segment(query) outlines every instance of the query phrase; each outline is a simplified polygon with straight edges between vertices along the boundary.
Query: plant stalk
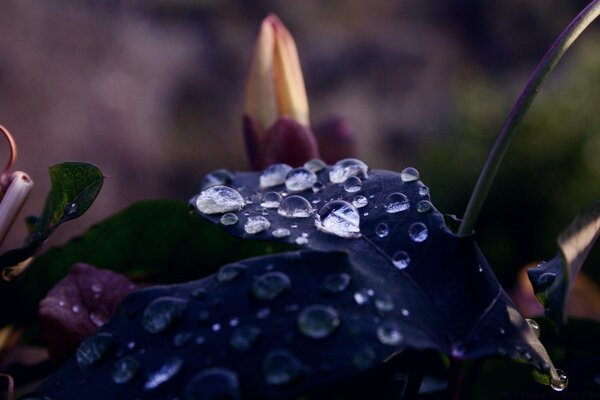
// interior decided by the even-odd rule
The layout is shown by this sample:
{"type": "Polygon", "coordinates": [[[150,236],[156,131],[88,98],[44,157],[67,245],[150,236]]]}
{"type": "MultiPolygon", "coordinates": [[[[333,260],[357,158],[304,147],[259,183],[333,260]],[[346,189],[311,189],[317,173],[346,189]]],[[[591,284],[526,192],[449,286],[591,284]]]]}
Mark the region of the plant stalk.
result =
{"type": "Polygon", "coordinates": [[[494,178],[516,132],[516,128],[531,105],[544,81],[550,74],[568,49],[584,30],[590,25],[592,21],[600,15],[600,0],[593,0],[587,7],[580,12],[555,41],[536,68],[505,121],[488,156],[471,196],[458,231],[458,236],[466,236],[473,233],[474,227],[494,178]]]}

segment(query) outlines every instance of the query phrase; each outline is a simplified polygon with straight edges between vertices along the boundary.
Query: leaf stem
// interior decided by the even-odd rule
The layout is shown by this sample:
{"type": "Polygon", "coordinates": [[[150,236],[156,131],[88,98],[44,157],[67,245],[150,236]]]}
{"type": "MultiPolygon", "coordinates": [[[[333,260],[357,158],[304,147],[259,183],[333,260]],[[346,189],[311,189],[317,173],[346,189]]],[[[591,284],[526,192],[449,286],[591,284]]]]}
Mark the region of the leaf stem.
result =
{"type": "Polygon", "coordinates": [[[531,105],[537,94],[541,85],[553,70],[567,50],[592,21],[600,15],[600,0],[594,0],[586,7],[577,16],[565,29],[552,45],[536,68],[505,121],[488,156],[469,201],[461,224],[458,231],[458,236],[464,236],[472,234],[474,227],[494,178],[516,132],[516,128],[531,105]]]}

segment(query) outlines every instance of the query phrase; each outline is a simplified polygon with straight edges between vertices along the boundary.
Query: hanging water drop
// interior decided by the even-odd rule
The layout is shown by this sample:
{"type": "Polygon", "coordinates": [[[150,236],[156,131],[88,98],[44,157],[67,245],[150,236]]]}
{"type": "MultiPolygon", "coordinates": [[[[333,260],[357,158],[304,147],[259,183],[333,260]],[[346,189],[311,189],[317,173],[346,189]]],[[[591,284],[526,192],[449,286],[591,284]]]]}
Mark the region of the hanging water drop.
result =
{"type": "Polygon", "coordinates": [[[193,199],[193,203],[199,212],[206,214],[213,214],[230,212],[235,211],[240,211],[245,206],[245,202],[239,192],[232,188],[225,186],[213,186],[204,190],[193,199]]]}
{"type": "Polygon", "coordinates": [[[85,339],[79,346],[76,352],[76,359],[79,366],[83,371],[97,362],[115,345],[115,341],[111,333],[99,333],[85,339]]]}
{"type": "Polygon", "coordinates": [[[260,188],[267,188],[279,185],[284,183],[286,178],[287,173],[293,168],[286,164],[272,164],[263,171],[260,177],[260,188]]]}
{"type": "Polygon", "coordinates": [[[388,195],[386,204],[384,206],[386,212],[391,213],[397,213],[408,210],[410,206],[407,196],[399,192],[395,192],[388,195]]]}
{"type": "Polygon", "coordinates": [[[181,318],[188,302],[180,298],[168,297],[160,297],[153,301],[145,308],[142,319],[142,323],[145,330],[151,333],[157,333],[165,330],[172,326],[175,321],[181,318]]]}
{"type": "Polygon", "coordinates": [[[419,173],[415,168],[411,167],[406,167],[401,173],[401,178],[403,182],[411,182],[415,181],[419,179],[419,173]]]}
{"type": "Polygon", "coordinates": [[[297,195],[293,195],[285,198],[281,203],[277,213],[287,218],[306,218],[311,216],[314,212],[309,202],[303,197],[297,195]]]}
{"type": "Polygon", "coordinates": [[[329,174],[329,178],[332,183],[343,183],[348,178],[352,176],[356,176],[365,180],[368,176],[368,166],[363,162],[359,160],[355,159],[345,159],[338,162],[330,169],[329,174]]]}
{"type": "Polygon", "coordinates": [[[388,236],[389,232],[389,228],[387,224],[385,223],[380,223],[376,226],[375,231],[376,235],[381,238],[384,238],[388,236]]]}
{"type": "Polygon", "coordinates": [[[565,373],[559,369],[556,370],[559,379],[553,380],[552,379],[551,386],[555,391],[562,391],[567,387],[568,383],[568,379],[565,373]]]}
{"type": "Polygon", "coordinates": [[[398,324],[393,320],[386,320],[379,325],[376,330],[376,335],[378,339],[381,343],[385,345],[396,346],[402,343],[404,339],[404,336],[398,324]]]}
{"type": "Polygon", "coordinates": [[[225,213],[220,219],[221,224],[227,226],[233,225],[237,223],[238,222],[238,218],[236,214],[230,213],[225,213]]]}
{"type": "Polygon", "coordinates": [[[232,281],[244,274],[247,269],[245,265],[237,263],[231,263],[233,264],[228,264],[221,267],[216,275],[216,280],[221,283],[228,282],[232,281]]]}
{"type": "Polygon", "coordinates": [[[282,199],[282,196],[277,192],[270,191],[272,192],[267,192],[263,197],[261,205],[261,207],[268,208],[278,208],[282,199]]]}
{"type": "Polygon", "coordinates": [[[276,238],[284,238],[290,236],[291,232],[288,229],[284,228],[278,228],[272,232],[272,236],[276,238]]]}
{"type": "Polygon", "coordinates": [[[362,182],[359,178],[355,176],[351,176],[345,180],[343,184],[344,188],[345,191],[349,193],[354,193],[360,191],[362,187],[362,182]]]}
{"type": "Polygon", "coordinates": [[[126,356],[116,361],[113,367],[112,373],[112,377],[113,381],[117,384],[123,384],[129,382],[136,374],[141,366],[138,360],[131,356],[126,356]]]}
{"type": "Polygon", "coordinates": [[[157,370],[149,374],[147,380],[144,385],[144,390],[152,390],[171,379],[180,371],[183,364],[183,359],[175,356],[170,358],[157,370]]]}
{"type": "Polygon", "coordinates": [[[339,315],[335,309],[329,306],[316,304],[307,307],[302,310],[298,316],[297,321],[298,328],[302,334],[314,339],[322,339],[328,337],[336,330],[340,323],[339,315]]]}
{"type": "Polygon", "coordinates": [[[325,276],[322,286],[322,291],[324,294],[332,296],[337,295],[343,292],[347,289],[350,284],[351,280],[351,276],[346,273],[333,273],[325,276]]]}
{"type": "Polygon", "coordinates": [[[317,181],[317,177],[315,173],[305,168],[296,168],[289,171],[286,176],[285,181],[286,189],[291,192],[297,192],[312,188],[317,181]]]}
{"type": "Polygon", "coordinates": [[[275,271],[266,273],[258,277],[254,282],[252,289],[252,295],[259,300],[266,301],[273,300],[287,290],[291,288],[291,279],[284,273],[275,271]]]}
{"type": "Polygon", "coordinates": [[[531,319],[525,319],[528,324],[530,328],[537,338],[541,337],[540,336],[541,330],[539,325],[535,320],[531,319]]]}
{"type": "Polygon", "coordinates": [[[253,217],[249,217],[246,222],[244,226],[244,231],[248,234],[256,234],[264,231],[269,229],[271,225],[268,219],[262,216],[257,216],[253,217]]]}
{"type": "Polygon", "coordinates": [[[416,222],[411,225],[408,232],[410,239],[414,241],[419,243],[425,241],[428,237],[428,229],[426,225],[420,222],[416,222]]]}
{"type": "Polygon", "coordinates": [[[185,387],[185,400],[237,400],[242,399],[238,377],[234,372],[224,368],[209,368],[198,373],[192,377],[185,387]]]}
{"type": "Polygon", "coordinates": [[[357,196],[355,196],[352,200],[352,205],[354,205],[357,209],[360,208],[364,207],[368,205],[368,201],[366,197],[361,195],[357,196]]]}
{"type": "Polygon", "coordinates": [[[316,173],[322,170],[327,166],[326,163],[319,159],[311,159],[304,164],[304,168],[316,173]]]}
{"type": "Polygon", "coordinates": [[[226,186],[231,184],[234,178],[233,174],[229,171],[225,169],[219,169],[210,172],[202,179],[201,184],[201,190],[207,189],[209,187],[220,185],[226,186]]]}
{"type": "Polygon", "coordinates": [[[427,200],[422,200],[418,202],[416,208],[418,213],[426,213],[432,210],[433,208],[433,206],[431,202],[427,200]]]}
{"type": "Polygon", "coordinates": [[[326,204],[319,210],[317,220],[314,222],[318,230],[344,238],[357,238],[361,236],[360,227],[360,217],[356,208],[350,203],[340,200],[335,200],[326,204]]]}
{"type": "Polygon", "coordinates": [[[392,261],[395,267],[399,269],[404,269],[408,267],[410,263],[410,257],[408,253],[404,251],[397,251],[392,258],[392,261]]]}
{"type": "Polygon", "coordinates": [[[259,337],[261,332],[259,328],[254,326],[244,326],[237,329],[233,332],[229,342],[231,348],[237,351],[241,351],[241,352],[250,350],[259,337]]]}
{"type": "Polygon", "coordinates": [[[263,363],[263,372],[265,380],[268,384],[278,386],[288,384],[299,378],[302,374],[304,370],[303,366],[297,358],[289,352],[285,350],[274,350],[268,353],[263,363]]]}

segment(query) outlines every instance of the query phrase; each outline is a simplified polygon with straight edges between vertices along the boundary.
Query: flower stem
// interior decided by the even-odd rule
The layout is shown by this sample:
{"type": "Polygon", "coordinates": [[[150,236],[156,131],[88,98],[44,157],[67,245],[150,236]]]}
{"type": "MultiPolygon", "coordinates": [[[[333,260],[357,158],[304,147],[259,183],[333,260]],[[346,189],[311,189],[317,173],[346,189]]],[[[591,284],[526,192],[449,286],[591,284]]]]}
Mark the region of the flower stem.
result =
{"type": "Polygon", "coordinates": [[[533,73],[529,81],[519,97],[505,121],[489,154],[471,196],[461,224],[458,231],[459,236],[470,235],[473,231],[474,227],[494,178],[516,132],[515,128],[520,122],[535,98],[541,85],[553,70],[567,50],[592,21],[600,15],[600,0],[594,0],[583,10],[577,16],[560,35],[547,52],[533,73]]]}

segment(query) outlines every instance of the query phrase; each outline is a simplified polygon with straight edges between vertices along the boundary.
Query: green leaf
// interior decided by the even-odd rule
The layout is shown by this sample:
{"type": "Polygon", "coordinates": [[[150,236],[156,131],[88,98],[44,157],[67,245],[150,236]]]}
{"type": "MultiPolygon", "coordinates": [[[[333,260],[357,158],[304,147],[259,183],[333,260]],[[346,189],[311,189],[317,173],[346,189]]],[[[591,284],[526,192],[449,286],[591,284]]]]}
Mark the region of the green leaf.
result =
{"type": "Polygon", "coordinates": [[[571,288],[583,264],[600,233],[600,201],[598,201],[577,215],[571,224],[562,232],[557,241],[559,250],[554,258],[527,271],[538,301],[545,307],[545,314],[558,326],[562,326],[566,317],[564,312],[565,304],[571,288]]]}

